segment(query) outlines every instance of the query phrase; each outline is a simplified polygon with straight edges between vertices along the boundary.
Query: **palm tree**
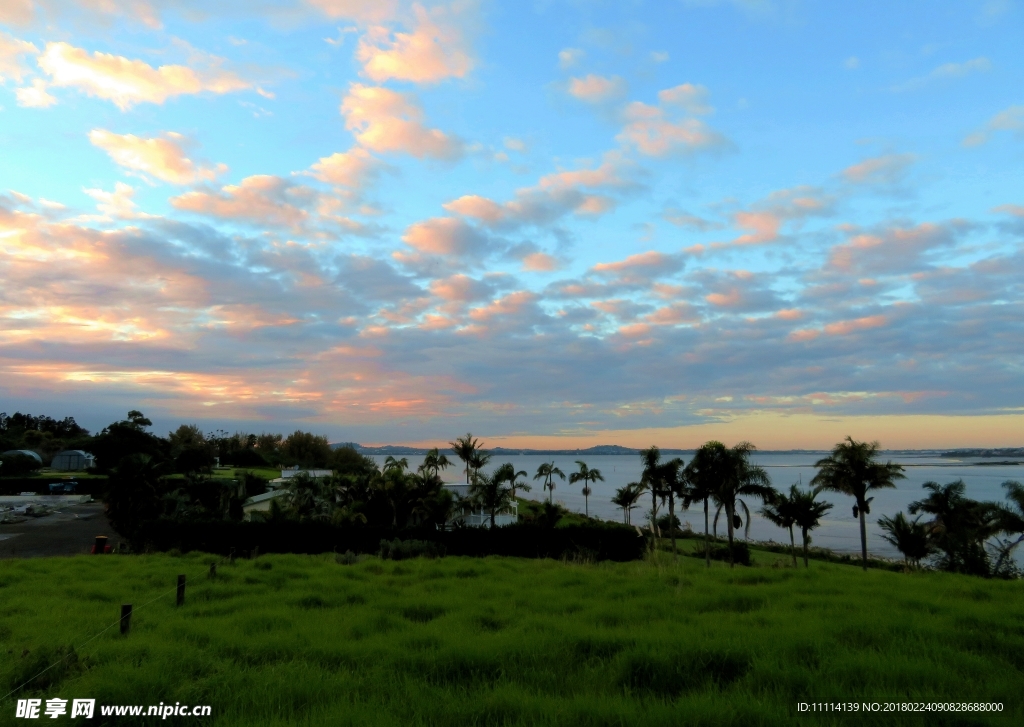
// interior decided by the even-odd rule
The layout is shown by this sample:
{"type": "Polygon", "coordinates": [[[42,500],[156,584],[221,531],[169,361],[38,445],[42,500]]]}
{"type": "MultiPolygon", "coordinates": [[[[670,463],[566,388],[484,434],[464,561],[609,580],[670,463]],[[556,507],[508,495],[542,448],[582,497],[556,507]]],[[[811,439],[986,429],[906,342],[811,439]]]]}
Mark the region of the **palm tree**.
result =
{"type": "Polygon", "coordinates": [[[584,481],[584,487],[582,493],[585,497],[585,513],[589,519],[589,496],[592,492],[588,482],[604,481],[603,477],[598,469],[591,469],[582,461],[575,461],[579,468],[579,470],[570,474],[569,479],[570,484],[574,484],[580,481],[584,481]]]}
{"type": "Polygon", "coordinates": [[[989,559],[984,547],[985,540],[1001,531],[999,509],[996,505],[978,502],[965,496],[965,484],[961,479],[944,485],[931,482],[924,483],[923,488],[930,493],[925,499],[909,503],[908,509],[911,514],[922,512],[932,515],[932,520],[926,523],[931,541],[944,554],[939,565],[945,570],[980,575],[989,575],[989,559]]]}
{"type": "Polygon", "coordinates": [[[725,477],[719,482],[712,495],[718,506],[713,525],[716,536],[718,518],[724,509],[727,518],[730,559],[730,567],[734,567],[734,529],[743,524],[745,538],[749,536],[750,520],[750,510],[741,496],[756,497],[764,501],[770,501],[776,492],[771,485],[770,479],[764,469],[749,462],[749,454],[756,449],[750,442],[742,442],[727,450],[723,469],[725,477]],[[737,515],[737,504],[743,510],[745,517],[737,515]]]}
{"type": "Polygon", "coordinates": [[[807,491],[791,488],[790,498],[793,509],[795,526],[801,529],[802,536],[803,556],[805,564],[805,568],[809,568],[808,546],[811,540],[809,532],[820,525],[820,519],[834,506],[830,503],[815,499],[823,489],[819,487],[807,491]]]}
{"type": "Polygon", "coordinates": [[[726,478],[727,448],[720,442],[712,440],[707,442],[698,449],[685,470],[689,487],[687,495],[683,502],[684,509],[688,509],[693,502],[703,501],[705,527],[705,552],[706,566],[710,568],[710,539],[709,502],[713,497],[719,482],[726,478]]]}
{"type": "Polygon", "coordinates": [[[514,502],[516,498],[517,489],[522,489],[530,492],[531,488],[528,484],[518,482],[518,477],[528,477],[527,471],[516,471],[512,463],[504,463],[495,470],[494,476],[509,483],[511,490],[511,497],[514,502]]]}
{"type": "Polygon", "coordinates": [[[663,491],[667,493],[669,510],[669,519],[674,560],[678,561],[674,507],[677,495],[684,504],[689,494],[689,488],[683,460],[679,458],[675,458],[659,466],[656,479],[663,491]]]}
{"type": "Polygon", "coordinates": [[[1001,484],[1007,491],[1007,498],[1012,502],[1010,506],[1004,505],[1000,507],[999,515],[1001,530],[1008,534],[1017,534],[1020,536],[1014,541],[1007,541],[1002,544],[997,561],[993,569],[994,575],[999,575],[1004,561],[1011,555],[1013,550],[1024,540],[1024,488],[1019,481],[1007,481],[1001,484]]]}
{"type": "Polygon", "coordinates": [[[397,469],[399,472],[403,472],[409,468],[408,458],[397,459],[389,454],[386,458],[381,471],[386,472],[397,469]]]}
{"type": "Polygon", "coordinates": [[[899,512],[895,517],[884,516],[879,518],[877,523],[884,532],[882,537],[900,551],[904,556],[907,567],[918,567],[921,560],[929,555],[932,551],[927,528],[919,522],[920,516],[911,521],[905,516],[903,512],[899,512]]]}
{"type": "Polygon", "coordinates": [[[449,442],[453,452],[465,463],[466,483],[470,485],[470,474],[471,470],[470,461],[474,453],[484,445],[478,440],[473,438],[472,433],[468,433],[463,437],[459,437],[453,442],[449,442]]]}
{"type": "Polygon", "coordinates": [[[854,497],[856,502],[853,508],[853,517],[859,517],[863,568],[867,570],[866,525],[865,516],[870,513],[870,502],[875,498],[866,496],[869,491],[887,488],[895,488],[895,480],[905,478],[903,467],[890,461],[883,464],[877,461],[876,457],[880,446],[878,442],[858,442],[848,436],[844,442],[840,442],[832,449],[831,454],[815,463],[818,473],[811,481],[812,485],[854,497]]]}
{"type": "Polygon", "coordinates": [[[511,501],[511,489],[507,484],[507,480],[501,477],[496,472],[489,476],[475,475],[470,490],[470,498],[490,515],[490,525],[492,530],[495,526],[495,517],[498,512],[509,508],[511,501]]]}
{"type": "Polygon", "coordinates": [[[475,450],[471,456],[469,462],[469,466],[472,468],[474,475],[479,475],[480,470],[487,465],[491,458],[491,455],[481,450],[475,450]]]}
{"type": "Polygon", "coordinates": [[[799,487],[795,484],[791,486],[789,496],[778,491],[771,500],[765,502],[759,513],[770,522],[781,528],[788,530],[791,542],[791,553],[794,567],[798,567],[794,534],[795,516],[793,505],[793,499],[798,496],[799,487]]]}
{"type": "Polygon", "coordinates": [[[435,478],[439,477],[439,472],[448,468],[452,464],[444,454],[440,454],[439,449],[436,447],[428,451],[420,468],[432,473],[435,478]]]}
{"type": "Polygon", "coordinates": [[[660,533],[657,525],[658,497],[664,498],[665,494],[658,477],[658,468],[660,464],[660,449],[656,446],[652,446],[639,452],[643,466],[643,470],[640,482],[644,488],[650,491],[652,497],[651,520],[651,529],[652,537],[657,537],[660,533]]]}
{"type": "Polygon", "coordinates": [[[544,479],[544,489],[549,490],[549,503],[551,503],[555,486],[552,478],[556,475],[565,481],[565,474],[552,462],[548,463],[544,463],[539,466],[533,480],[544,479]]]}
{"type": "Polygon", "coordinates": [[[623,487],[616,490],[615,495],[612,499],[612,503],[623,509],[625,524],[630,524],[630,514],[631,510],[636,508],[636,504],[643,492],[643,486],[638,482],[632,482],[623,487]]]}

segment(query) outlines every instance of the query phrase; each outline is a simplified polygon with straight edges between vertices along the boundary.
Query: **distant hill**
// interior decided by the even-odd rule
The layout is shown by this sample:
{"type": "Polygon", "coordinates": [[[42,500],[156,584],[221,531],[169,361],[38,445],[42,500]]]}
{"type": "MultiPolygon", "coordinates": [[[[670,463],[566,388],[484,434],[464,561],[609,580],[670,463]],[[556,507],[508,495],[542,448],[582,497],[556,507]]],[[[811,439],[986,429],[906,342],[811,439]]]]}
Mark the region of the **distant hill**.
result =
{"type": "MultiPolygon", "coordinates": [[[[628,455],[635,456],[639,454],[640,450],[636,448],[629,448],[616,445],[600,445],[582,449],[528,449],[497,447],[484,449],[495,456],[534,455],[547,456],[583,456],[628,455]]],[[[355,443],[339,443],[330,445],[336,449],[341,447],[350,446],[360,453],[366,455],[396,456],[419,455],[425,455],[430,449],[396,445],[365,446],[355,443]]],[[[670,455],[691,454],[693,450],[674,449],[669,448],[661,450],[662,454],[670,455]]],[[[438,445],[442,452],[447,452],[451,449],[446,445],[438,445]]]]}
{"type": "Polygon", "coordinates": [[[942,452],[940,456],[950,458],[979,457],[987,458],[994,457],[1024,457],[1024,448],[994,448],[990,449],[961,449],[942,452]]]}

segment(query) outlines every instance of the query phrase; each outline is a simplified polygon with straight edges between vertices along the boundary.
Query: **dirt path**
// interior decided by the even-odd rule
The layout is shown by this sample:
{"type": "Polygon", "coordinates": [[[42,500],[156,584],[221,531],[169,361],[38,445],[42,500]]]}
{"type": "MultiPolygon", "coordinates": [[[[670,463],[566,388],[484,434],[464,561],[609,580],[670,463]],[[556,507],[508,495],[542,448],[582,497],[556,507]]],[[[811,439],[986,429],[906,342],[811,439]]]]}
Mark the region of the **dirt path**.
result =
{"type": "Polygon", "coordinates": [[[116,544],[120,539],[110,526],[104,512],[104,504],[97,502],[64,507],[59,511],[45,517],[29,519],[22,523],[10,524],[0,524],[0,559],[57,556],[65,556],[88,553],[97,535],[108,535],[111,544],[116,544]]]}

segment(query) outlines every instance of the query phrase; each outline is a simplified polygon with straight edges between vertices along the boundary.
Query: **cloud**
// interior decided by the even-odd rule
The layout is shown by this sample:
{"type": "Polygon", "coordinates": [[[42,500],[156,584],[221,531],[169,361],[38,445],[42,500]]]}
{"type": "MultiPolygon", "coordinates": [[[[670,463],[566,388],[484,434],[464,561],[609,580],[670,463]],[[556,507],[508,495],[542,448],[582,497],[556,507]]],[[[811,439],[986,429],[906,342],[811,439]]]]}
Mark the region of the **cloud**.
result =
{"type": "Polygon", "coordinates": [[[648,55],[649,59],[654,63],[658,63],[658,64],[666,62],[670,59],[670,55],[668,51],[651,51],[648,55]]]}
{"type": "Polygon", "coordinates": [[[380,22],[390,20],[395,17],[398,6],[398,0],[303,0],[310,6],[332,19],[344,19],[365,22],[380,22]]]}
{"type": "Polygon", "coordinates": [[[622,278],[630,278],[638,275],[646,279],[669,274],[677,271],[683,267],[683,260],[679,257],[655,251],[649,251],[642,253],[631,255],[623,260],[610,263],[598,263],[593,266],[592,272],[601,275],[609,275],[622,278]]]}
{"type": "Polygon", "coordinates": [[[448,8],[438,7],[430,11],[417,4],[413,8],[415,19],[415,26],[411,33],[393,32],[383,26],[372,26],[360,41],[355,56],[363,65],[363,74],[378,84],[390,80],[408,81],[423,84],[437,83],[448,78],[464,78],[472,69],[474,64],[464,32],[458,27],[458,14],[471,6],[457,4],[448,8]]]}
{"type": "Polygon", "coordinates": [[[353,190],[358,190],[362,188],[380,172],[384,165],[366,150],[359,147],[354,147],[346,152],[339,152],[320,159],[311,166],[309,174],[319,180],[329,184],[353,190]]]}
{"type": "Polygon", "coordinates": [[[253,84],[232,72],[214,67],[198,72],[183,65],[166,65],[155,68],[142,61],[100,52],[89,53],[64,42],[47,43],[44,53],[37,58],[40,68],[50,76],[50,85],[60,87],[72,87],[96,97],[108,100],[124,111],[139,103],[163,104],[167,99],[182,95],[206,92],[222,94],[253,88],[253,84]]]}
{"type": "Polygon", "coordinates": [[[714,228],[720,225],[695,215],[690,214],[684,211],[673,208],[667,208],[662,215],[663,219],[678,227],[703,232],[714,228]]]}
{"type": "Polygon", "coordinates": [[[477,257],[486,253],[489,246],[487,238],[477,230],[460,219],[443,217],[430,219],[412,224],[407,229],[401,240],[420,253],[436,256],[477,257]]]}
{"type": "Polygon", "coordinates": [[[815,187],[802,186],[773,192],[765,199],[748,209],[736,212],[733,216],[734,226],[751,231],[736,237],[730,243],[736,245],[754,245],[774,242],[780,239],[782,226],[787,222],[799,221],[812,216],[830,215],[834,201],[815,187]]]}
{"type": "Polygon", "coordinates": [[[598,104],[616,100],[624,96],[627,90],[626,82],[620,76],[605,77],[594,74],[588,74],[587,76],[571,78],[568,83],[567,92],[576,99],[589,103],[598,104]]]}
{"type": "Polygon", "coordinates": [[[528,145],[524,140],[513,137],[505,137],[503,140],[503,144],[505,148],[515,152],[524,153],[528,150],[528,145]]]}
{"type": "Polygon", "coordinates": [[[585,55],[585,51],[577,48],[565,48],[558,53],[559,65],[564,71],[578,65],[585,55]]]}
{"type": "Polygon", "coordinates": [[[826,325],[824,328],[825,333],[832,335],[848,335],[852,333],[869,329],[881,327],[887,324],[888,320],[885,315],[873,315],[850,320],[845,320],[839,321],[826,325]]]}
{"type": "Polygon", "coordinates": [[[137,210],[137,206],[133,199],[135,192],[134,188],[122,182],[116,182],[114,190],[110,192],[95,188],[83,189],[85,193],[96,200],[100,216],[88,216],[84,219],[106,221],[117,219],[134,219],[148,216],[141,213],[137,210]]]}
{"type": "Polygon", "coordinates": [[[607,154],[599,166],[556,172],[541,177],[536,185],[517,190],[512,200],[501,203],[479,195],[465,195],[442,205],[450,212],[473,219],[486,226],[499,229],[512,229],[526,225],[542,226],[550,224],[570,213],[582,217],[597,217],[615,207],[616,200],[606,193],[620,194],[637,186],[629,179],[630,169],[628,163],[617,154],[607,154]]]}
{"type": "Polygon", "coordinates": [[[855,56],[850,56],[844,61],[843,66],[848,70],[853,70],[859,68],[861,62],[859,58],[855,56]]]}
{"type": "Polygon", "coordinates": [[[381,153],[398,152],[406,153],[419,158],[428,157],[450,160],[459,158],[465,151],[462,141],[437,129],[429,129],[423,124],[424,113],[409,95],[386,88],[352,84],[340,108],[347,129],[353,132],[357,142],[368,149],[381,153]]]}
{"type": "Polygon", "coordinates": [[[541,252],[534,252],[526,255],[522,259],[522,270],[529,272],[550,272],[558,269],[560,266],[558,259],[548,254],[541,252]]]}
{"type": "Polygon", "coordinates": [[[656,106],[637,101],[627,104],[621,113],[625,124],[616,139],[626,145],[633,146],[644,155],[658,157],[730,148],[730,142],[700,119],[692,118],[673,118],[666,108],[679,108],[689,113],[710,113],[711,109],[706,103],[706,89],[688,83],[659,92],[660,105],[656,106]]]}
{"type": "Polygon", "coordinates": [[[301,230],[314,220],[315,215],[328,213],[330,205],[315,190],[272,175],[255,175],[245,178],[237,185],[226,185],[218,191],[208,190],[189,191],[170,200],[173,207],[179,210],[254,226],[269,226],[301,230]]]}
{"type": "Polygon", "coordinates": [[[1001,131],[1009,131],[1019,138],[1024,138],[1024,106],[1012,106],[994,115],[981,129],[966,137],[963,141],[963,145],[969,147],[978,146],[986,143],[994,133],[1001,131]]]}
{"type": "Polygon", "coordinates": [[[57,99],[47,92],[47,84],[45,80],[37,78],[33,80],[30,86],[23,87],[16,89],[16,98],[19,106],[30,108],[47,108],[57,103],[57,99]]]}
{"type": "Polygon", "coordinates": [[[31,71],[21,58],[27,55],[37,55],[39,51],[35,45],[29,42],[18,39],[0,30],[0,83],[4,83],[8,80],[13,80],[19,84],[31,71]]]}
{"type": "Polygon", "coordinates": [[[881,156],[869,158],[850,166],[843,170],[842,175],[846,181],[855,184],[882,184],[889,185],[899,183],[905,175],[907,169],[917,160],[913,154],[888,154],[881,156]]]}
{"type": "Polygon", "coordinates": [[[461,274],[457,274],[446,278],[433,280],[429,287],[432,294],[446,301],[464,303],[474,302],[488,299],[493,295],[494,287],[486,282],[461,274]]]}
{"type": "Polygon", "coordinates": [[[963,223],[955,221],[947,224],[923,223],[910,227],[897,227],[883,228],[874,232],[852,231],[847,242],[834,246],[830,252],[826,268],[846,274],[865,275],[896,274],[910,272],[923,266],[922,256],[933,250],[953,245],[966,228],[963,223]]]}
{"type": "Polygon", "coordinates": [[[932,70],[928,75],[910,80],[906,82],[892,87],[892,91],[897,92],[911,91],[925,86],[937,81],[963,78],[979,72],[986,72],[991,70],[992,65],[989,59],[984,57],[980,57],[961,63],[949,63],[941,65],[932,70]]]}
{"type": "Polygon", "coordinates": [[[714,109],[708,103],[709,92],[705,86],[685,83],[675,87],[659,91],[658,98],[663,105],[680,107],[688,113],[694,115],[705,115],[713,113],[714,109]]]}
{"type": "Polygon", "coordinates": [[[0,6],[0,22],[13,25],[23,25],[27,24],[32,20],[34,13],[33,0],[5,0],[0,6]]]}
{"type": "Polygon", "coordinates": [[[121,167],[152,176],[168,183],[182,185],[203,181],[211,181],[228,170],[225,164],[213,166],[197,164],[187,157],[183,144],[187,141],[182,135],[168,131],[161,137],[140,137],[130,134],[121,135],[101,129],[94,129],[89,134],[89,139],[92,144],[106,151],[113,161],[121,167]]]}

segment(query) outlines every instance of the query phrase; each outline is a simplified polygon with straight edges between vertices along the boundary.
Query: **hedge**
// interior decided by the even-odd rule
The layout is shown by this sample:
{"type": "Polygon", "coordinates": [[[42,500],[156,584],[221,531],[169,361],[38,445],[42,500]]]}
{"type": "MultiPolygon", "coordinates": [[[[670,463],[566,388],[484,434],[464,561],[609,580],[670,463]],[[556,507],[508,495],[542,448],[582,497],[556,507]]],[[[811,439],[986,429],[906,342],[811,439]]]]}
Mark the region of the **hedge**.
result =
{"type": "Polygon", "coordinates": [[[596,523],[553,528],[521,523],[493,529],[467,527],[444,531],[429,529],[410,529],[401,531],[363,526],[338,526],[322,523],[302,523],[291,521],[265,522],[239,522],[227,521],[180,523],[167,520],[159,520],[142,525],[132,543],[136,550],[166,551],[171,550],[208,552],[224,555],[247,555],[258,549],[258,553],[315,553],[332,552],[380,553],[382,541],[417,540],[436,543],[441,554],[470,556],[501,555],[513,557],[628,561],[642,558],[646,547],[646,540],[633,528],[611,523],[596,523]]]}

